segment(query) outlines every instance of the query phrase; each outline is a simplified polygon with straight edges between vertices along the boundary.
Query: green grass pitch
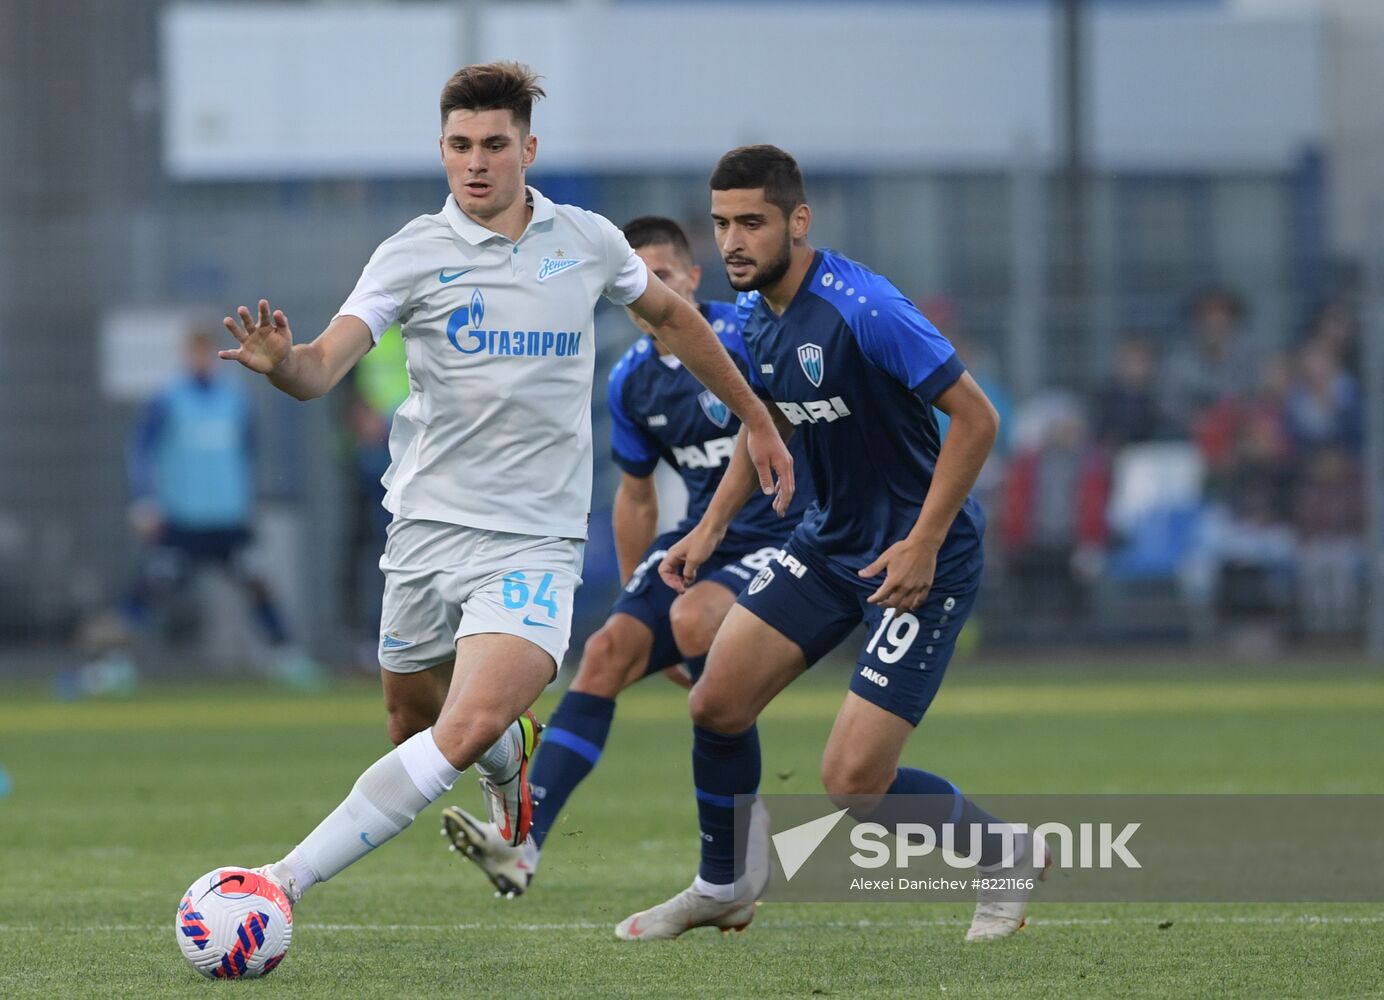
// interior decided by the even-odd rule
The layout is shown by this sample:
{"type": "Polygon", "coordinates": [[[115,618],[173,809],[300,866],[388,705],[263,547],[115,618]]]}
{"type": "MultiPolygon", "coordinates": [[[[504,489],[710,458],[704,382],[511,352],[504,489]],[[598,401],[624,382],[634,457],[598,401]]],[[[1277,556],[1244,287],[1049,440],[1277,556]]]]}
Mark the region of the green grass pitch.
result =
{"type": "MultiPolygon", "coordinates": [[[[179,894],[194,877],[219,864],[255,865],[278,857],[339,801],[360,771],[387,748],[377,686],[360,681],[314,697],[248,685],[176,685],[146,690],[128,701],[58,705],[34,690],[0,689],[0,759],[14,785],[0,804],[0,997],[184,997],[235,993],[300,997],[500,996],[509,997],[946,996],[1342,997],[1384,995],[1384,905],[1044,904],[1038,892],[1027,929],[1008,941],[981,947],[962,943],[969,905],[766,904],[742,936],[696,931],[673,943],[617,943],[611,929],[619,919],[684,887],[695,870],[696,841],[684,694],[657,677],[622,697],[605,757],[554,832],[535,888],[518,901],[495,900],[477,870],[443,849],[436,806],[393,843],[310,895],[299,910],[291,955],[266,981],[232,984],[204,981],[184,965],[171,926],[179,894]]],[[[1362,667],[1300,663],[1251,671],[1157,664],[1114,672],[958,662],[904,760],[944,773],[970,792],[1384,792],[1384,676],[1362,667]]],[[[763,720],[766,792],[818,792],[818,756],[847,682],[843,671],[820,668],[781,697],[763,720]]],[[[468,775],[455,794],[478,809],[479,794],[468,775]]]]}

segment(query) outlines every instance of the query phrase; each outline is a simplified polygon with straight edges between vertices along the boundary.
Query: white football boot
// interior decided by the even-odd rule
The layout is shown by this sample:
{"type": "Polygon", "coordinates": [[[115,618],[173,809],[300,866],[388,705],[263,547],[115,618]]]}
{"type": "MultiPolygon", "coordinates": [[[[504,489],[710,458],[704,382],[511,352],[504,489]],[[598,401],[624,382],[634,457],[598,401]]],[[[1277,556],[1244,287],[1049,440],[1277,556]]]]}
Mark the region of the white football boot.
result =
{"type": "Polygon", "coordinates": [[[459,852],[477,865],[495,887],[497,897],[514,898],[522,894],[528,887],[537,871],[540,853],[530,837],[516,848],[498,833],[494,824],[480,820],[457,806],[448,806],[442,812],[443,822],[442,835],[450,840],[450,849],[459,852]]]}
{"type": "Polygon", "coordinates": [[[531,790],[527,777],[528,766],[538,747],[543,726],[530,711],[526,711],[506,732],[507,737],[515,740],[518,763],[510,777],[498,780],[482,775],[479,778],[490,819],[498,836],[511,846],[517,847],[525,841],[532,823],[533,805],[531,790]]]}
{"type": "Polygon", "coordinates": [[[262,876],[282,890],[288,900],[291,907],[295,907],[302,897],[305,890],[300,889],[296,878],[288,866],[282,862],[278,862],[248,870],[262,876]]]}
{"type": "Polygon", "coordinates": [[[745,873],[737,882],[735,897],[729,901],[721,901],[697,891],[696,883],[661,904],[626,918],[615,929],[616,938],[627,941],[672,939],[695,927],[716,927],[724,933],[742,932],[752,920],[770,875],[768,814],[761,801],[756,800],[751,813],[745,873]]]}
{"type": "Polygon", "coordinates": [[[972,922],[965,937],[967,942],[997,940],[1012,935],[1026,924],[1026,905],[1033,888],[987,888],[982,884],[987,877],[1003,882],[1010,879],[1032,880],[1034,889],[1038,881],[1044,881],[1052,860],[1045,852],[1040,862],[1035,864],[1032,854],[1032,837],[1026,834],[1014,864],[1006,869],[1001,864],[988,869],[977,867],[976,872],[982,883],[977,889],[977,903],[972,922]]]}

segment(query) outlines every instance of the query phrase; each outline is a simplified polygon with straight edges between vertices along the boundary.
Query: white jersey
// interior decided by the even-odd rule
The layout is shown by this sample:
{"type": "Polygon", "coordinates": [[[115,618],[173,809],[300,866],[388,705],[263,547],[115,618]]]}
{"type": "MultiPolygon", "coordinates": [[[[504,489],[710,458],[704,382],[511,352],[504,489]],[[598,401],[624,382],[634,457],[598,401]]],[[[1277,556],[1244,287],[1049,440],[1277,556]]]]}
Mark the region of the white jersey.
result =
{"type": "Polygon", "coordinates": [[[341,311],[364,320],[377,340],[394,321],[401,322],[411,392],[394,417],[390,438],[391,465],[385,475],[385,507],[396,515],[521,534],[585,539],[588,527],[592,479],[590,408],[595,353],[593,309],[599,295],[624,306],[644,294],[648,272],[620,231],[605,218],[573,206],[557,205],[529,187],[532,219],[517,243],[468,219],[450,194],[440,213],[416,218],[378,247],[341,311]]]}

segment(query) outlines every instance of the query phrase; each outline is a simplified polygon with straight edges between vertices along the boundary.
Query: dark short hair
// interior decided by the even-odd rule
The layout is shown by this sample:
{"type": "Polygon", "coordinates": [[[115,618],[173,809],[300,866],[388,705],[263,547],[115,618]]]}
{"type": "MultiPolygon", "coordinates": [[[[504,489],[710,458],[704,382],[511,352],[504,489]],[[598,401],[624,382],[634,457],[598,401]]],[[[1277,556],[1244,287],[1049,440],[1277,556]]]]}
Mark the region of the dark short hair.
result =
{"type": "Polygon", "coordinates": [[[694,259],[691,247],[685,232],[679,224],[670,218],[654,216],[641,216],[626,223],[623,227],[623,232],[632,249],[638,250],[646,246],[671,246],[678,255],[691,265],[694,259]]]}
{"type": "Polygon", "coordinates": [[[716,191],[735,189],[763,189],[766,200],[775,205],[787,216],[799,205],[807,201],[802,173],[795,159],[784,150],[772,145],[752,145],[733,149],[722,156],[712,173],[709,184],[711,190],[716,191]]]}
{"type": "Polygon", "coordinates": [[[507,110],[526,132],[530,127],[533,101],[547,95],[538,82],[539,77],[526,65],[512,61],[499,61],[490,63],[466,66],[451,77],[442,90],[440,104],[441,117],[444,127],[450,112],[459,109],[474,111],[507,110]]]}

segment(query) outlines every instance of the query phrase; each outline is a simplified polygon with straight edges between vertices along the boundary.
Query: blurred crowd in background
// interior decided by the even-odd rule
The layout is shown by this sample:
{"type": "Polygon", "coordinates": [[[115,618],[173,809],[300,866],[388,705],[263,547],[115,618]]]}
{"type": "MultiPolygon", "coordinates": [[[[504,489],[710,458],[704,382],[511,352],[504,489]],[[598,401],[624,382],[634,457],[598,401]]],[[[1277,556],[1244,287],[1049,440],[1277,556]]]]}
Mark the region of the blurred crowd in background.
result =
{"type": "MultiPolygon", "coordinates": [[[[0,127],[25,141],[0,145],[0,468],[0,677],[60,674],[66,691],[127,685],[131,670],[244,669],[309,687],[346,665],[375,670],[389,419],[407,391],[402,338],[391,332],[327,399],[303,405],[221,362],[199,376],[221,316],[264,295],[288,314],[300,340],[325,326],[377,243],[445,196],[432,130],[436,84],[467,56],[530,59],[553,88],[534,119],[542,150],[530,180],[550,197],[623,220],[655,212],[685,224],[710,299],[730,297],[706,218],[706,168],[738,141],[778,141],[804,163],[816,245],[833,247],[891,278],[947,335],[1003,415],[1002,435],[976,489],[989,517],[987,589],[966,640],[1007,654],[1179,644],[1256,654],[1282,647],[1384,649],[1384,614],[1371,606],[1369,511],[1384,504],[1367,470],[1382,463],[1381,370],[1370,375],[1366,331],[1378,332],[1384,249],[1382,106],[1384,8],[1370,0],[1146,0],[894,2],[850,9],[826,2],[739,4],[736,23],[779,40],[755,58],[751,84],[706,78],[706,57],[723,30],[700,6],[667,0],[240,5],[145,0],[1,2],[0,127]],[[296,86],[226,87],[215,53],[272,34],[306,66],[296,86]],[[156,497],[157,469],[208,462],[216,450],[245,502],[222,509],[192,495],[156,497]],[[376,57],[382,40],[416,54],[349,92],[320,87],[348,50],[376,57]],[[839,87],[786,103],[775,85],[807,66],[831,66],[839,87]],[[197,416],[214,424],[237,412],[244,435],[209,431],[177,439],[168,415],[197,416]],[[71,139],[73,121],[91,122],[101,156],[71,139]],[[261,122],[276,122],[283,149],[260,150],[261,122]],[[642,43],[673,19],[683,28],[655,47],[642,43]],[[615,95],[627,110],[612,118],[595,95],[615,95]],[[566,59],[575,43],[611,57],[566,59]],[[54,75],[51,51],[80,55],[54,75]],[[950,87],[959,72],[987,85],[950,87]]],[[[593,421],[597,473],[584,585],[577,595],[573,648],[603,619],[619,584],[608,517],[615,484],[602,380],[635,334],[619,309],[599,311],[593,421]]]]}
{"type": "MultiPolygon", "coordinates": [[[[1290,640],[1347,641],[1360,639],[1367,588],[1366,503],[1362,449],[1364,424],[1359,327],[1354,303],[1344,295],[1321,303],[1278,352],[1260,353],[1248,331],[1255,318],[1251,304],[1230,286],[1208,286],[1189,293],[1182,330],[1128,329],[1120,332],[1113,369],[1098,390],[1084,394],[1052,389],[1018,402],[993,373],[995,359],[973,351],[962,335],[957,345],[1007,419],[1002,437],[979,487],[990,515],[991,607],[1006,610],[1004,633],[1079,638],[1225,637],[1262,646],[1290,640]]],[[[947,327],[945,303],[932,313],[947,327]]]]}

